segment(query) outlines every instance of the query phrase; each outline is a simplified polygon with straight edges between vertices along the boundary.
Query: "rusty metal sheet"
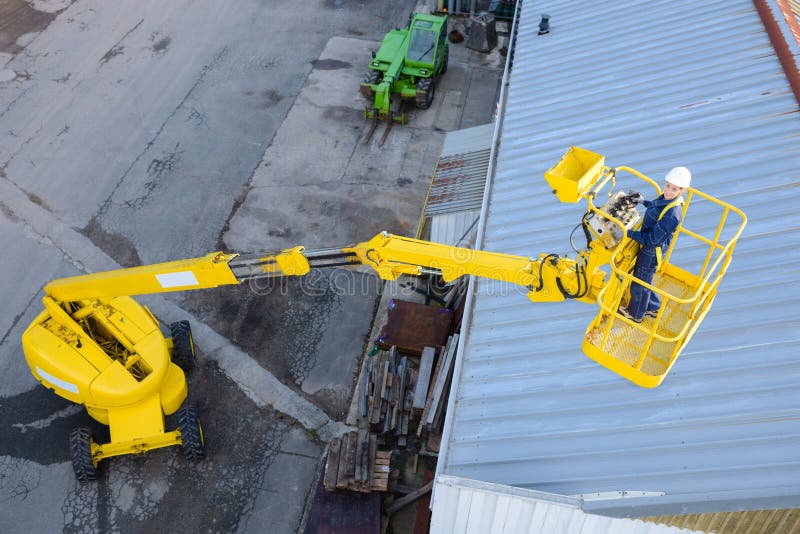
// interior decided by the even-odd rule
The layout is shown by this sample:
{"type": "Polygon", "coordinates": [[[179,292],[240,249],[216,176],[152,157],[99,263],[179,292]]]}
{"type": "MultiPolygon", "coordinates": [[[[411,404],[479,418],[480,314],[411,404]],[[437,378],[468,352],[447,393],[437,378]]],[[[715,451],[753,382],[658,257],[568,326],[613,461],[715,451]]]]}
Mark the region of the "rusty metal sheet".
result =
{"type": "Polygon", "coordinates": [[[459,155],[442,156],[437,166],[425,209],[425,213],[427,217],[449,213],[453,213],[468,210],[480,209],[482,203],[490,155],[490,148],[459,155]]]}
{"type": "Polygon", "coordinates": [[[395,299],[389,301],[387,321],[381,329],[379,336],[376,342],[381,348],[387,349],[394,345],[402,352],[414,355],[421,355],[424,346],[442,346],[446,343],[453,317],[453,310],[395,299]]]}

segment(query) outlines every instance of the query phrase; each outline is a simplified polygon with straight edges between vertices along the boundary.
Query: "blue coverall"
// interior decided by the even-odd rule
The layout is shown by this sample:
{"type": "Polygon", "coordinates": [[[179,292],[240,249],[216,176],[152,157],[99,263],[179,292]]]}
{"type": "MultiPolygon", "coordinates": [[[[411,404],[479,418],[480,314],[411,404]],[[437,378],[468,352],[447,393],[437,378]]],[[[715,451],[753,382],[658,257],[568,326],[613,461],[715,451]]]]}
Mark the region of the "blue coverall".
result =
{"type": "MultiPolygon", "coordinates": [[[[651,201],[644,200],[643,204],[646,208],[642,225],[639,231],[629,231],[627,235],[641,245],[637,258],[633,276],[651,285],[658,266],[656,248],[660,247],[663,254],[667,252],[675,232],[681,222],[682,212],[680,204],[669,208],[661,217],[662,211],[674,200],[666,200],[663,194],[651,201]]],[[[658,311],[661,305],[660,297],[652,291],[633,281],[630,290],[631,297],[627,309],[636,321],[641,321],[647,311],[658,311]]]]}

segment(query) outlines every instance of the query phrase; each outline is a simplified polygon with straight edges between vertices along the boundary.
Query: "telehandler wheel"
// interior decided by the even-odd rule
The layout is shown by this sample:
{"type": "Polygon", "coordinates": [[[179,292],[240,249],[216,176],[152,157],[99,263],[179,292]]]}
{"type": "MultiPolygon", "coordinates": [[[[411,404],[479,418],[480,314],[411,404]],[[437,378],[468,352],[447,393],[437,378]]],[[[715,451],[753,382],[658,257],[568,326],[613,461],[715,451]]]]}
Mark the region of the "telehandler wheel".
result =
{"type": "Polygon", "coordinates": [[[190,325],[188,321],[179,321],[169,325],[173,342],[173,348],[172,361],[176,364],[185,372],[192,370],[196,365],[195,351],[191,329],[190,325]]]}
{"type": "Polygon", "coordinates": [[[416,85],[417,90],[415,102],[418,109],[428,109],[431,105],[433,101],[435,86],[433,77],[419,80],[416,85]]]}
{"type": "Polygon", "coordinates": [[[373,70],[371,68],[367,75],[365,76],[364,83],[375,84],[379,84],[383,76],[383,71],[373,70]]]}
{"type": "Polygon", "coordinates": [[[192,463],[197,463],[205,457],[204,440],[202,429],[195,407],[190,405],[184,405],[178,411],[178,424],[181,435],[183,451],[185,459],[192,463]]]}
{"type": "MultiPolygon", "coordinates": [[[[380,83],[382,79],[383,75],[383,71],[374,70],[370,69],[366,75],[364,79],[363,83],[373,85],[380,83]]],[[[361,85],[359,90],[362,97],[369,99],[373,97],[373,93],[371,89],[362,85],[361,85]]]]}
{"type": "Polygon", "coordinates": [[[442,75],[446,73],[448,67],[449,53],[449,46],[446,46],[444,55],[443,64],[441,70],[440,75],[442,75]]]}
{"type": "Polygon", "coordinates": [[[76,479],[81,483],[85,483],[96,480],[98,476],[98,472],[93,463],[91,449],[91,434],[89,428],[85,427],[79,427],[72,430],[69,437],[71,458],[76,479]]]}

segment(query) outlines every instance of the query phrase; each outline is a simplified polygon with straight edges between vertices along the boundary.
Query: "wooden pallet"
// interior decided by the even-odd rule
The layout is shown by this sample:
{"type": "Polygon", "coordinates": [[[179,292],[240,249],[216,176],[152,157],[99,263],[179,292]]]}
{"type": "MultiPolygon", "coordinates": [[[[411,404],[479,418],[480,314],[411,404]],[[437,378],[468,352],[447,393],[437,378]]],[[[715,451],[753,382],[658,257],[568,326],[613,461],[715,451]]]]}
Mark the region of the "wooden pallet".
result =
{"type": "Polygon", "coordinates": [[[391,451],[377,451],[376,454],[373,472],[373,477],[372,490],[381,491],[387,491],[390,472],[391,451]]]}
{"type": "Polygon", "coordinates": [[[347,490],[363,492],[380,491],[387,491],[390,469],[391,451],[377,451],[377,436],[362,430],[357,432],[351,432],[339,438],[335,438],[331,440],[325,467],[323,482],[325,489],[329,491],[340,490],[347,490]]]}

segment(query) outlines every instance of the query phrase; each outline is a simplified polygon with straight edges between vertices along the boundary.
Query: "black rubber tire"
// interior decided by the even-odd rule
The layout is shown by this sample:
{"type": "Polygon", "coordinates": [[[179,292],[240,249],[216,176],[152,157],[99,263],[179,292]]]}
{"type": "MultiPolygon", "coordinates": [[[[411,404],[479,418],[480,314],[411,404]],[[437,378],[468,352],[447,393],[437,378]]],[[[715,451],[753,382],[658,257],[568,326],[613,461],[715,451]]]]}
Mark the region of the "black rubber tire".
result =
{"type": "Polygon", "coordinates": [[[379,84],[383,77],[383,72],[381,71],[371,69],[365,77],[364,83],[375,84],[379,84]]]}
{"type": "Polygon", "coordinates": [[[172,361],[177,365],[185,372],[192,370],[195,366],[196,360],[192,334],[190,325],[188,321],[179,321],[169,325],[172,337],[173,345],[172,361]]]}
{"type": "MultiPolygon", "coordinates": [[[[382,79],[383,75],[383,71],[374,70],[370,69],[366,75],[363,82],[365,84],[369,84],[374,85],[379,83],[382,79]]],[[[360,94],[365,98],[369,99],[373,97],[373,91],[369,88],[363,85],[361,85],[359,89],[360,94]]]]}
{"type": "Polygon", "coordinates": [[[416,85],[417,91],[417,95],[415,101],[416,107],[419,109],[428,109],[432,105],[435,89],[434,79],[430,78],[418,80],[416,85]]]}
{"type": "Polygon", "coordinates": [[[178,423],[181,436],[184,458],[191,463],[197,463],[205,457],[204,439],[201,425],[195,407],[190,405],[184,405],[178,411],[178,423]]]}
{"type": "Polygon", "coordinates": [[[446,73],[448,67],[449,57],[449,46],[446,45],[445,48],[443,63],[440,73],[440,75],[442,75],[446,73]]]}
{"type": "Polygon", "coordinates": [[[71,458],[76,479],[81,483],[85,483],[95,481],[98,477],[98,472],[93,463],[91,449],[91,433],[88,427],[79,427],[72,430],[69,437],[71,458]]]}

